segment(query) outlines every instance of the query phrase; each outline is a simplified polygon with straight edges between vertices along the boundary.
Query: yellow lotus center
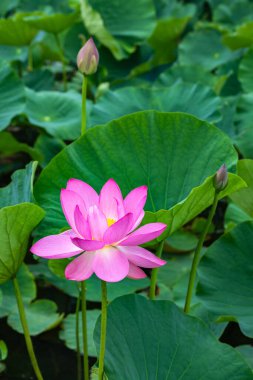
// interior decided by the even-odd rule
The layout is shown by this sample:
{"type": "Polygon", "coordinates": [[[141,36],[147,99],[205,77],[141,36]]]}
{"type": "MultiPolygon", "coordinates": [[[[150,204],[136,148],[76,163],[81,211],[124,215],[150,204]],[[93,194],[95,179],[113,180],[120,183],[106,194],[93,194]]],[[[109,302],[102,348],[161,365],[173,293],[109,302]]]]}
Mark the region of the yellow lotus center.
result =
{"type": "Polygon", "coordinates": [[[107,218],[107,222],[108,226],[109,227],[115,223],[116,221],[115,220],[111,218],[107,218]]]}

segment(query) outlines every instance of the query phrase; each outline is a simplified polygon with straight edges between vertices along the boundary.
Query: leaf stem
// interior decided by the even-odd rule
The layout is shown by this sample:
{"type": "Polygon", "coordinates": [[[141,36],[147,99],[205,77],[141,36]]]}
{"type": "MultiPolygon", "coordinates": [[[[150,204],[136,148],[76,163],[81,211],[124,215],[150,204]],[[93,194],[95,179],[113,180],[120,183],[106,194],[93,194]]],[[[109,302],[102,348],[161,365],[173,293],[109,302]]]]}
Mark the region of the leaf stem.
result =
{"type": "Polygon", "coordinates": [[[14,277],[13,282],[17,304],[19,312],[20,319],[22,326],[24,334],[26,344],[28,353],[31,361],[31,363],[35,373],[38,380],[43,380],[43,378],[40,370],[38,364],[34,351],[32,341],[30,335],[28,326],[25,313],[24,305],[22,299],[22,297],[17,279],[18,278],[14,277]]]}
{"type": "Polygon", "coordinates": [[[28,68],[27,66],[28,71],[32,71],[33,69],[33,56],[32,51],[32,47],[31,43],[28,47],[28,68]]]}
{"type": "Polygon", "coordinates": [[[98,380],[103,380],[104,366],[104,361],[106,342],[106,336],[107,316],[107,288],[106,283],[105,281],[101,281],[101,289],[102,303],[101,326],[100,345],[99,366],[98,380]]]}
{"type": "Polygon", "coordinates": [[[59,35],[57,33],[55,34],[54,34],[58,48],[59,48],[61,58],[62,66],[63,83],[64,87],[64,91],[67,91],[67,76],[66,67],[66,63],[64,55],[64,51],[62,47],[62,45],[60,41],[59,35]]]}
{"type": "MultiPolygon", "coordinates": [[[[152,301],[155,297],[156,293],[156,287],[158,271],[159,268],[153,268],[151,274],[151,281],[149,293],[149,297],[152,301]]],[[[159,243],[156,254],[157,257],[161,258],[163,250],[164,242],[164,240],[159,243]]]]}
{"type": "Polygon", "coordinates": [[[83,343],[83,356],[84,354],[83,363],[83,368],[84,380],[89,380],[89,371],[88,352],[87,332],[87,321],[86,302],[86,286],[85,281],[81,281],[81,288],[82,308],[82,323],[83,343]]]}
{"type": "Polygon", "coordinates": [[[86,105],[87,87],[87,78],[84,74],[83,76],[82,89],[82,122],[81,135],[83,135],[86,131],[86,105]]]}
{"type": "Polygon", "coordinates": [[[187,293],[185,302],[184,311],[185,313],[189,313],[190,309],[191,301],[193,293],[196,278],[197,268],[199,263],[201,250],[210,226],[216,210],[218,202],[218,198],[219,192],[215,191],[213,203],[207,219],[205,227],[200,237],[195,251],[191,269],[188,285],[187,293]]]}
{"type": "Polygon", "coordinates": [[[80,300],[80,292],[78,287],[78,297],[76,303],[76,312],[75,310],[76,316],[76,330],[75,328],[76,336],[76,341],[77,359],[77,380],[81,380],[82,371],[81,370],[81,359],[80,350],[79,331],[79,318],[80,300]]]}

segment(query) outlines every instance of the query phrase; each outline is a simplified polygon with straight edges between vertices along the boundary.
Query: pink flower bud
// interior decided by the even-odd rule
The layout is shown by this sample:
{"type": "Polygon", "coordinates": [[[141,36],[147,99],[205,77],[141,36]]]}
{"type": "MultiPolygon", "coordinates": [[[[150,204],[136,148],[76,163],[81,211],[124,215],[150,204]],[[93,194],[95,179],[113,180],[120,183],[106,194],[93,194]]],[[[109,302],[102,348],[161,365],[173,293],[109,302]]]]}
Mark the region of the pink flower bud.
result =
{"type": "Polygon", "coordinates": [[[228,173],[227,168],[225,164],[224,163],[216,173],[214,177],[214,186],[217,191],[222,191],[227,186],[228,180],[228,173]]]}
{"type": "Polygon", "coordinates": [[[97,70],[99,59],[99,54],[97,49],[92,38],[90,38],[84,45],[80,50],[77,56],[77,64],[79,71],[86,75],[90,75],[95,73],[97,70]]]}

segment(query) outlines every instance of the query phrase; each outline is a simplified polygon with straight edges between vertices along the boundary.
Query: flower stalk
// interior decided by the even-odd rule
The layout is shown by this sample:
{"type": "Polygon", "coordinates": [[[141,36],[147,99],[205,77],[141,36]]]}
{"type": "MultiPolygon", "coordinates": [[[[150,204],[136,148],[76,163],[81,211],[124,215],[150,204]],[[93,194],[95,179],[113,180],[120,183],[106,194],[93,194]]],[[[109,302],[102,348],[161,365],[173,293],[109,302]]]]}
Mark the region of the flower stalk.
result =
{"type": "Polygon", "coordinates": [[[87,77],[84,73],[83,75],[82,90],[82,120],[81,135],[83,135],[86,131],[86,106],[87,88],[87,77]]]}
{"type": "Polygon", "coordinates": [[[99,366],[98,380],[103,380],[104,368],[104,361],[106,342],[106,336],[107,316],[107,288],[106,283],[105,281],[101,281],[101,294],[102,298],[101,319],[101,326],[100,345],[99,366]]]}
{"type": "Polygon", "coordinates": [[[67,78],[66,63],[64,55],[64,51],[61,44],[60,39],[58,34],[54,34],[57,45],[60,52],[61,59],[62,65],[62,69],[63,81],[64,91],[67,91],[67,78]]]}
{"type": "Polygon", "coordinates": [[[80,349],[79,330],[79,318],[80,300],[80,295],[79,286],[78,289],[78,297],[76,303],[76,312],[75,310],[76,318],[75,332],[76,334],[76,341],[77,359],[77,380],[81,380],[82,371],[81,370],[81,360],[80,349]]]}
{"type": "Polygon", "coordinates": [[[225,164],[220,167],[220,168],[216,173],[213,178],[213,186],[215,190],[214,195],[213,203],[211,207],[205,227],[200,237],[195,251],[193,260],[189,279],[187,292],[184,309],[184,313],[189,313],[190,309],[193,292],[196,278],[198,263],[199,265],[201,251],[207,234],[214,216],[218,203],[219,197],[219,193],[224,190],[227,185],[228,181],[228,174],[227,169],[225,164]]]}
{"type": "Polygon", "coordinates": [[[32,49],[32,45],[30,44],[28,48],[28,71],[33,71],[33,56],[32,49]]]}
{"type": "Polygon", "coordinates": [[[201,250],[212,221],[214,215],[217,207],[218,201],[218,193],[216,190],[215,193],[213,203],[204,229],[200,237],[195,251],[191,269],[188,286],[184,310],[185,313],[189,313],[191,304],[191,301],[193,293],[196,278],[197,268],[199,263],[201,250]]]}
{"type": "MultiPolygon", "coordinates": [[[[155,299],[156,291],[156,287],[158,271],[158,267],[154,268],[153,267],[151,274],[151,281],[149,293],[149,297],[151,300],[155,299]]],[[[156,256],[159,258],[161,258],[163,250],[164,244],[164,240],[160,242],[158,247],[157,249],[156,256]]]]}
{"type": "Polygon", "coordinates": [[[88,350],[87,331],[87,320],[86,301],[86,286],[85,281],[81,281],[81,290],[82,310],[82,325],[83,345],[83,356],[84,354],[83,363],[83,368],[84,380],[89,380],[89,369],[88,354],[88,350]]]}
{"type": "Polygon", "coordinates": [[[27,349],[31,362],[33,368],[36,376],[37,380],[43,380],[43,377],[39,368],[39,367],[34,351],[32,341],[30,335],[28,326],[25,313],[24,305],[22,299],[22,297],[17,279],[18,278],[14,277],[13,280],[14,289],[18,307],[20,319],[22,326],[24,334],[27,349]]]}

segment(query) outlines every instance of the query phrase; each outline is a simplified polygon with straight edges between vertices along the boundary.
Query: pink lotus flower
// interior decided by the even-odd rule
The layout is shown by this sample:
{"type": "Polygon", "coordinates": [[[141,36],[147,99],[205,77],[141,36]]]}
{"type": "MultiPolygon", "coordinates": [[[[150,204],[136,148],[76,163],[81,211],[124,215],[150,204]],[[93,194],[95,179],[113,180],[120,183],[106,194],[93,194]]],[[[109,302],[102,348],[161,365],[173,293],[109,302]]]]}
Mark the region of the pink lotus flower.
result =
{"type": "Polygon", "coordinates": [[[127,276],[134,279],[145,278],[146,274],[138,267],[149,268],[156,268],[167,263],[147,250],[137,246],[156,238],[166,229],[166,225],[162,223],[151,223],[143,226],[136,230],[145,215],[143,209],[147,196],[147,186],[142,186],[134,189],[123,199],[121,192],[116,182],[112,179],[108,180],[103,187],[99,196],[93,188],[83,181],[75,179],[70,179],[67,184],[67,188],[61,190],[61,203],[63,211],[71,229],[58,235],[53,235],[43,238],[34,244],[31,249],[32,253],[43,258],[56,259],[71,257],[83,253],[66,266],[65,274],[67,279],[78,281],[86,280],[94,273],[101,279],[108,282],[118,282],[127,276]]]}

